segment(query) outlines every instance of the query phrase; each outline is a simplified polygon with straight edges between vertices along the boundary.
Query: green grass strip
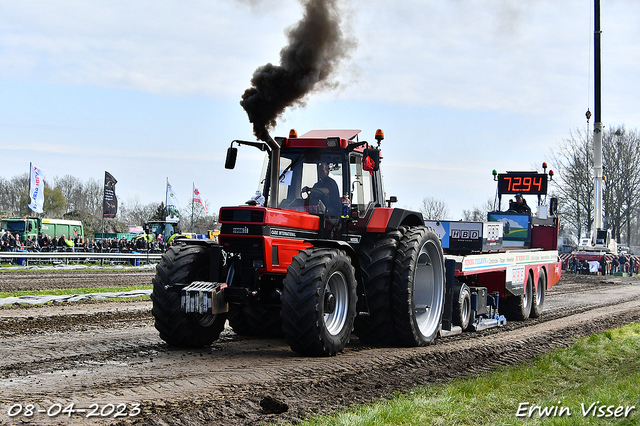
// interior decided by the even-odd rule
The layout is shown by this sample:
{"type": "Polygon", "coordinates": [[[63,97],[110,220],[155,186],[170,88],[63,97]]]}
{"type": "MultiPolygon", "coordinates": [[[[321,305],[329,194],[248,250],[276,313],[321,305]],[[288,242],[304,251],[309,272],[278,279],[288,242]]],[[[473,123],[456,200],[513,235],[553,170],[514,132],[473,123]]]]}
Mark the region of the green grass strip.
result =
{"type": "Polygon", "coordinates": [[[143,285],[139,286],[129,286],[111,287],[89,288],[56,289],[52,289],[33,291],[0,292],[0,298],[27,296],[50,295],[68,295],[83,294],[98,293],[121,292],[125,292],[135,290],[149,290],[154,287],[151,285],[143,285]]]}
{"type": "Polygon", "coordinates": [[[319,416],[301,424],[305,426],[369,425],[373,426],[396,425],[540,425],[640,425],[640,323],[633,324],[581,339],[570,347],[539,356],[521,365],[507,367],[470,379],[457,379],[448,383],[418,388],[408,394],[399,394],[391,400],[362,406],[331,416],[319,416]]]}

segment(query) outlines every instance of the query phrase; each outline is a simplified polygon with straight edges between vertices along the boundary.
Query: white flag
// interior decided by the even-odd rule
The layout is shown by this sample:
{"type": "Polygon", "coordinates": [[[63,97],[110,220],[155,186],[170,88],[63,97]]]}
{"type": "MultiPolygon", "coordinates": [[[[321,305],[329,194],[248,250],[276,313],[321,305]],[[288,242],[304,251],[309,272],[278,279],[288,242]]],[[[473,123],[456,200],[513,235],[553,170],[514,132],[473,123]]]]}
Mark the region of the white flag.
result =
{"type": "Polygon", "coordinates": [[[204,200],[203,200],[199,191],[195,186],[195,183],[193,183],[193,201],[201,203],[205,209],[205,210],[208,215],[208,209],[206,204],[204,200]]]}
{"type": "Polygon", "coordinates": [[[29,207],[35,212],[38,213],[43,213],[44,191],[44,187],[43,174],[42,170],[34,166],[31,166],[30,195],[29,193],[30,201],[29,207]]]}
{"type": "Polygon", "coordinates": [[[167,196],[166,194],[167,204],[166,202],[167,211],[166,222],[179,222],[179,202],[177,197],[175,193],[174,193],[170,184],[167,179],[167,196]]]}

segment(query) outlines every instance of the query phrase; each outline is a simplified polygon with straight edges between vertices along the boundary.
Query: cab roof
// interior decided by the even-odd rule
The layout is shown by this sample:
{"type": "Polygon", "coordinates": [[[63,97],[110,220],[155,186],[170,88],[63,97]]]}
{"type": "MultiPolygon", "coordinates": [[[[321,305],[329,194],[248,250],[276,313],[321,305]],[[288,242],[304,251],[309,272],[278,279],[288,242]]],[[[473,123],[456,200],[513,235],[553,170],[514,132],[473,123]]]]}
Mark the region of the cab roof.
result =
{"type": "Polygon", "coordinates": [[[341,139],[350,140],[356,137],[362,130],[340,129],[342,130],[312,130],[298,137],[301,139],[326,139],[330,137],[338,137],[341,139]]]}

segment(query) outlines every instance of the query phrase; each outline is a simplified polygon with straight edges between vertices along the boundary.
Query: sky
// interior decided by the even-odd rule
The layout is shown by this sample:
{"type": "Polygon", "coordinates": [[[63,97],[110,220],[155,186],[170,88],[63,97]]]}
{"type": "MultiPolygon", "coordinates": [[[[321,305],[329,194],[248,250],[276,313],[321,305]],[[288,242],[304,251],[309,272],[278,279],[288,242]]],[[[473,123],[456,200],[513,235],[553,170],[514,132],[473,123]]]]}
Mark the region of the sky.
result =
{"type": "MultiPolygon", "coordinates": [[[[240,147],[236,169],[224,170],[225,153],[232,140],[255,140],[250,122],[239,103],[255,69],[269,62],[278,65],[280,50],[287,45],[286,30],[301,20],[303,7],[297,0],[163,0],[25,1],[0,0],[0,176],[9,178],[28,172],[30,162],[44,171],[45,182],[69,174],[85,181],[91,178],[103,182],[105,170],[117,178],[116,192],[120,204],[164,202],[167,178],[182,205],[190,202],[194,183],[213,212],[222,206],[244,204],[258,187],[263,162],[262,153],[250,147],[240,147]]],[[[387,196],[397,195],[397,207],[419,210],[426,196],[446,202],[452,220],[461,219],[463,211],[484,205],[497,192],[491,171],[540,170],[543,160],[553,169],[551,152],[577,129],[587,130],[586,109],[593,111],[593,0],[355,0],[339,1],[344,35],[358,44],[331,77],[337,88],[310,93],[303,104],[285,110],[271,136],[287,136],[292,127],[300,134],[317,129],[361,129],[360,140],[374,141],[376,128],[384,131],[382,168],[387,196]]],[[[601,0],[602,77],[602,121],[605,127],[640,127],[640,2],[633,0],[601,0]]]]}

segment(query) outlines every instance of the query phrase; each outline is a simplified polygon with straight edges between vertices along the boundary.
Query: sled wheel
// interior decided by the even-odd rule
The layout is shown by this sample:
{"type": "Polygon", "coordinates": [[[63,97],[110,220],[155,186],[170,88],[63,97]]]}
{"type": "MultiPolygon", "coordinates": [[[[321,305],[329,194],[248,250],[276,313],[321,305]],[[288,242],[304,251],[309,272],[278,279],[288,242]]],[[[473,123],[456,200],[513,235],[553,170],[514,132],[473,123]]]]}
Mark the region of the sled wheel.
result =
{"type": "Polygon", "coordinates": [[[544,302],[547,282],[545,270],[541,269],[538,280],[538,289],[534,290],[533,299],[530,315],[531,318],[536,318],[540,317],[543,311],[544,307],[544,302]]]}
{"type": "Polygon", "coordinates": [[[471,313],[471,303],[470,288],[465,284],[463,283],[458,285],[454,296],[453,319],[453,325],[459,326],[465,331],[469,329],[471,313]]]}
{"type": "Polygon", "coordinates": [[[523,321],[529,318],[532,309],[533,297],[533,279],[531,274],[528,274],[523,294],[519,296],[511,296],[506,298],[502,303],[504,307],[504,315],[509,320],[523,321]]]}

